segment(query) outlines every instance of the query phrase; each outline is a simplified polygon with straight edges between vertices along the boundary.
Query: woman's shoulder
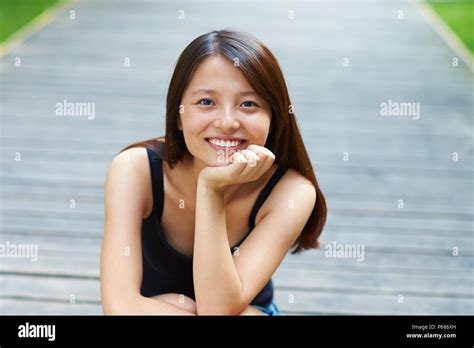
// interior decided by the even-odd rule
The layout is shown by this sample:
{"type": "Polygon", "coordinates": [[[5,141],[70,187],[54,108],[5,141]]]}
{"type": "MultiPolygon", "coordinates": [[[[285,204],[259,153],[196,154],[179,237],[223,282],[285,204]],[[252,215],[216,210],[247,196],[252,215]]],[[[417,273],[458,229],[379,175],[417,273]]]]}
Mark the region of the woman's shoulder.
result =
{"type": "Polygon", "coordinates": [[[289,168],[282,179],[281,190],[290,194],[294,196],[298,196],[302,199],[309,199],[311,202],[313,195],[315,201],[316,195],[316,189],[312,182],[300,172],[292,168],[289,168]]]}
{"type": "Polygon", "coordinates": [[[288,168],[285,173],[281,180],[283,184],[281,184],[287,186],[290,185],[312,185],[311,181],[298,171],[292,168],[288,168]]]}
{"type": "Polygon", "coordinates": [[[116,155],[112,160],[108,172],[106,182],[106,192],[120,193],[119,199],[131,202],[135,202],[141,205],[144,212],[143,216],[147,216],[149,212],[150,200],[153,198],[150,196],[151,190],[151,175],[148,158],[147,149],[144,147],[134,147],[125,150],[116,155]]]}
{"type": "Polygon", "coordinates": [[[115,156],[114,160],[120,161],[120,159],[124,159],[128,160],[131,159],[144,162],[146,164],[149,154],[149,153],[153,153],[161,157],[163,151],[166,143],[164,138],[160,137],[139,142],[135,142],[128,146],[118,154],[115,156]]]}
{"type": "Polygon", "coordinates": [[[118,170],[118,171],[135,169],[133,170],[141,170],[148,169],[148,155],[146,147],[134,147],[125,150],[116,155],[113,159],[111,163],[111,168],[118,170]]]}
{"type": "Polygon", "coordinates": [[[141,170],[147,172],[149,165],[149,158],[150,154],[154,154],[158,156],[158,157],[162,157],[162,153],[164,150],[165,140],[161,138],[157,138],[138,143],[134,143],[124,150],[115,156],[112,162],[125,163],[130,166],[136,169],[141,170]]]}
{"type": "Polygon", "coordinates": [[[284,201],[289,206],[295,205],[297,201],[307,198],[311,201],[311,197],[316,195],[316,190],[311,181],[298,171],[292,168],[288,168],[280,179],[276,184],[261,209],[263,214],[261,215],[263,216],[281,206],[281,202],[284,201]]]}

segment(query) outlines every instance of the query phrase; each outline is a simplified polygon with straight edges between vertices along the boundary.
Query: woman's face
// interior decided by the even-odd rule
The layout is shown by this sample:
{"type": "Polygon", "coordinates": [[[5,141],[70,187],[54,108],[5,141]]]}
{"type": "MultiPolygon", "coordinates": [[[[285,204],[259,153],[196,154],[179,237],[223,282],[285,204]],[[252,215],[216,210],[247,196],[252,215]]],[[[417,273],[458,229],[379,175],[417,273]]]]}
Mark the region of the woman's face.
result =
{"type": "Polygon", "coordinates": [[[234,66],[234,62],[217,55],[205,59],[197,68],[188,87],[185,91],[181,100],[179,128],[183,131],[186,145],[189,151],[195,159],[202,161],[207,166],[220,166],[229,164],[229,157],[236,151],[247,148],[251,144],[264,146],[269,132],[271,119],[271,106],[255,92],[246,79],[238,66],[234,66]]]}

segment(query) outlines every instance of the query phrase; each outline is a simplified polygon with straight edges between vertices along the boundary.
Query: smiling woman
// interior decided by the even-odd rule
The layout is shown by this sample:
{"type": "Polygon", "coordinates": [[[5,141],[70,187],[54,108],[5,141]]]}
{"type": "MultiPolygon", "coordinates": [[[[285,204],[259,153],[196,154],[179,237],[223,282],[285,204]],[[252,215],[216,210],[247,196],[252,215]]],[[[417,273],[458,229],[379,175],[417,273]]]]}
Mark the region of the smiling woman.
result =
{"type": "Polygon", "coordinates": [[[249,34],[223,29],[200,36],[189,44],[178,59],[168,90],[165,136],[130,145],[113,159],[105,185],[105,225],[101,258],[101,288],[103,309],[105,314],[185,314],[189,315],[222,314],[234,315],[259,314],[278,315],[278,308],[273,300],[272,276],[290,249],[295,253],[316,247],[326,219],[326,204],[316,179],[299,131],[284,79],[276,59],[265,45],[249,34]]]}

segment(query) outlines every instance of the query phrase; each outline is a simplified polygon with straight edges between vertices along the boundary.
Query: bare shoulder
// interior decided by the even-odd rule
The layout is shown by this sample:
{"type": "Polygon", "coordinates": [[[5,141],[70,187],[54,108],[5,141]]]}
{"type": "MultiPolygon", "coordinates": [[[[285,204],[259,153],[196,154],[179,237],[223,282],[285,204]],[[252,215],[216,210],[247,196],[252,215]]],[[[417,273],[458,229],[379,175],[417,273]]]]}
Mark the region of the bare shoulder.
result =
{"type": "Polygon", "coordinates": [[[131,170],[139,171],[143,170],[148,169],[148,157],[146,149],[142,147],[138,147],[134,148],[128,149],[116,155],[113,159],[111,163],[110,170],[116,171],[131,170]]]}
{"type": "Polygon", "coordinates": [[[144,180],[150,177],[150,173],[148,161],[148,156],[145,148],[139,147],[128,149],[116,155],[111,162],[108,173],[107,179],[113,179],[125,183],[139,180],[134,184],[140,184],[142,180],[144,180]]]}
{"type": "Polygon", "coordinates": [[[312,211],[316,200],[316,190],[311,181],[299,172],[291,168],[289,168],[278,182],[265,202],[261,209],[262,217],[270,212],[275,211],[287,210],[288,207],[306,207],[307,209],[312,211]]]}
{"type": "Polygon", "coordinates": [[[130,202],[134,202],[138,204],[143,211],[144,216],[148,216],[147,214],[150,210],[152,204],[151,185],[151,177],[148,159],[148,155],[146,149],[142,147],[136,147],[124,151],[116,155],[111,162],[107,176],[105,187],[106,193],[110,198],[114,198],[130,202]]]}
{"type": "Polygon", "coordinates": [[[311,201],[314,195],[314,201],[316,198],[316,190],[314,186],[311,181],[299,172],[291,168],[289,168],[285,173],[278,183],[274,188],[275,196],[287,195],[288,197],[293,196],[301,196],[305,200],[309,200],[311,201]]]}
{"type": "Polygon", "coordinates": [[[289,168],[285,173],[285,174],[281,179],[281,184],[282,186],[291,185],[306,185],[313,186],[313,185],[309,179],[304,176],[304,175],[292,168],[289,168]]]}

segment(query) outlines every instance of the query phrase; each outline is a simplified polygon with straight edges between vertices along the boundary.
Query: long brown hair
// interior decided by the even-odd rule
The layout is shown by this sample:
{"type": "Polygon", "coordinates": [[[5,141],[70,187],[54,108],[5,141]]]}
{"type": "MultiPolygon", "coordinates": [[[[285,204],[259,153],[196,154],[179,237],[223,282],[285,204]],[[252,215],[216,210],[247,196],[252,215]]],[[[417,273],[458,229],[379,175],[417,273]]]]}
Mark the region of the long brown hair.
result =
{"type": "MultiPolygon", "coordinates": [[[[250,84],[258,94],[268,102],[272,110],[270,131],[265,146],[276,155],[275,162],[279,165],[294,169],[310,180],[316,189],[317,197],[312,213],[300,235],[294,243],[292,253],[298,253],[306,249],[319,248],[318,239],[323,229],[326,220],[327,210],[325,199],[319,187],[299,130],[284,78],[276,58],[264,44],[250,34],[232,30],[221,30],[208,33],[200,36],[191,42],[180,55],[173,73],[168,90],[166,108],[165,158],[172,168],[188,151],[185,143],[183,134],[178,128],[179,112],[182,96],[199,64],[206,58],[212,55],[220,55],[228,59],[238,66],[250,84]]],[[[127,146],[122,151],[134,147],[150,147],[155,148],[157,139],[151,139],[127,146]]]]}

